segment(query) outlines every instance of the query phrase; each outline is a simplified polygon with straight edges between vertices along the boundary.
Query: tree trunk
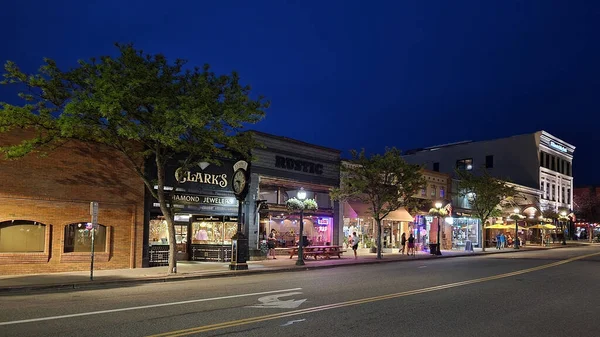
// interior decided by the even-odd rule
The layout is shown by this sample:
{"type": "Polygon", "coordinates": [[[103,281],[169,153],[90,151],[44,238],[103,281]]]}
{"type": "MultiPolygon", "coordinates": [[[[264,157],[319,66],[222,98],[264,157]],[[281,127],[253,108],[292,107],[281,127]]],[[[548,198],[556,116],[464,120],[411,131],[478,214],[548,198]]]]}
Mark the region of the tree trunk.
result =
{"type": "Polygon", "coordinates": [[[169,243],[169,265],[168,274],[173,274],[177,273],[177,257],[176,244],[174,223],[173,216],[170,209],[167,205],[164,190],[165,179],[164,174],[165,174],[163,165],[161,163],[158,157],[156,159],[157,169],[158,187],[157,194],[160,207],[168,227],[169,243]]]}
{"type": "Polygon", "coordinates": [[[377,247],[377,259],[382,259],[382,245],[381,238],[382,234],[381,219],[377,219],[376,221],[377,225],[377,237],[376,241],[377,247]]]}
{"type": "Polygon", "coordinates": [[[482,224],[482,251],[485,252],[486,250],[486,246],[485,248],[486,242],[486,232],[487,230],[485,228],[485,220],[481,220],[482,224]]]}

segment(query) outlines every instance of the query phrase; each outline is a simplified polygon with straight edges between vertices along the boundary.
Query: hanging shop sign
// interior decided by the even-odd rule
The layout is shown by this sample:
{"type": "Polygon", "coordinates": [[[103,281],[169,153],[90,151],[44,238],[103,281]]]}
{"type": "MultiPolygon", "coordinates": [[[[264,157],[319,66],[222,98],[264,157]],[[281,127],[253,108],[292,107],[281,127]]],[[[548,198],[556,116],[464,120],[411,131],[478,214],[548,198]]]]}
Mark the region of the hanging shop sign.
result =
{"type": "Polygon", "coordinates": [[[290,170],[309,173],[313,174],[322,175],[324,166],[321,164],[316,163],[292,158],[280,156],[275,156],[275,167],[290,170]]]}
{"type": "Polygon", "coordinates": [[[235,197],[210,196],[179,193],[174,193],[172,196],[173,203],[188,204],[218,205],[221,206],[230,206],[232,207],[237,206],[238,203],[235,197]]]}
{"type": "Polygon", "coordinates": [[[211,216],[199,215],[193,217],[193,221],[196,222],[237,222],[238,218],[237,216],[211,216]]]}

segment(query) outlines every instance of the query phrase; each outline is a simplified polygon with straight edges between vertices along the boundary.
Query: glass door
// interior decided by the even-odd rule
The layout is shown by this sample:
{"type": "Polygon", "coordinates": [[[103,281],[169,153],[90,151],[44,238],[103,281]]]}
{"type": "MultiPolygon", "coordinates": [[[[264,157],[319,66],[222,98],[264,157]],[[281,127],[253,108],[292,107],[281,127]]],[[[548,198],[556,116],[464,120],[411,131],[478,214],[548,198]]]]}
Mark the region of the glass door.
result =
{"type": "Polygon", "coordinates": [[[176,242],[177,260],[189,260],[187,247],[188,239],[188,224],[181,225],[179,224],[175,224],[175,236],[176,242]]]}

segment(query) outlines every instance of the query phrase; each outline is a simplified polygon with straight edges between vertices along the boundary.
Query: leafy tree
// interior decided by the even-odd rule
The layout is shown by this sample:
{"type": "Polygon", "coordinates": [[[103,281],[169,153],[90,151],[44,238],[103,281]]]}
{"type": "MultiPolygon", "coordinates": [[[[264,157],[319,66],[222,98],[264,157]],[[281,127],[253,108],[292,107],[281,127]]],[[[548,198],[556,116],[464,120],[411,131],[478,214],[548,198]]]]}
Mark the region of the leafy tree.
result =
{"type": "MultiPolygon", "coordinates": [[[[484,168],[480,174],[476,175],[469,171],[455,170],[459,180],[459,194],[467,198],[474,215],[484,224],[491,217],[496,217],[502,215],[502,207],[519,195],[513,186],[508,185],[506,182],[491,176],[484,168]]],[[[483,240],[482,248],[485,252],[486,232],[483,228],[482,242],[483,240]]]]}
{"type": "MultiPolygon", "coordinates": [[[[600,223],[600,196],[596,192],[596,188],[590,188],[590,190],[585,193],[580,193],[574,194],[573,200],[574,206],[575,215],[579,218],[591,224],[596,223],[600,223]]],[[[593,236],[593,229],[589,234],[591,240],[593,236]]],[[[571,235],[575,235],[572,232],[571,235]]]]}
{"type": "Polygon", "coordinates": [[[335,200],[358,200],[369,205],[370,210],[376,223],[377,231],[377,259],[382,259],[381,231],[381,221],[391,212],[401,207],[412,208],[422,201],[414,196],[425,186],[426,181],[421,172],[421,166],[406,163],[398,149],[394,148],[386,148],[384,155],[376,154],[366,157],[364,149],[360,152],[351,150],[352,159],[350,164],[341,166],[342,176],[340,188],[333,189],[331,195],[335,200]]]}
{"type": "Polygon", "coordinates": [[[161,54],[151,55],[135,49],[132,44],[118,45],[119,55],[115,57],[105,56],[87,61],[79,61],[78,67],[67,71],[61,71],[54,61],[47,59],[37,73],[25,74],[12,62],[6,62],[3,84],[13,84],[25,89],[19,96],[26,101],[23,105],[0,104],[0,132],[7,132],[15,128],[25,128],[33,131],[33,136],[16,145],[0,148],[7,158],[18,158],[35,151],[44,152],[72,139],[103,144],[120,152],[143,181],[150,194],[159,201],[160,207],[168,226],[170,248],[169,273],[176,273],[176,258],[173,210],[168,207],[164,189],[166,164],[171,159],[183,157],[182,167],[186,168],[194,162],[201,161],[216,162],[215,158],[231,157],[234,153],[246,156],[253,145],[249,134],[239,133],[246,123],[255,123],[261,120],[268,105],[263,97],[250,98],[250,86],[243,86],[237,73],[217,77],[206,64],[203,68],[185,69],[186,61],[178,59],[172,64],[161,54]],[[152,161],[156,167],[155,174],[145,166],[152,161]]]}
{"type": "Polygon", "coordinates": [[[574,202],[575,214],[580,218],[584,219],[590,223],[600,223],[600,196],[597,195],[594,190],[586,192],[588,193],[576,194],[574,196],[574,202]]]}

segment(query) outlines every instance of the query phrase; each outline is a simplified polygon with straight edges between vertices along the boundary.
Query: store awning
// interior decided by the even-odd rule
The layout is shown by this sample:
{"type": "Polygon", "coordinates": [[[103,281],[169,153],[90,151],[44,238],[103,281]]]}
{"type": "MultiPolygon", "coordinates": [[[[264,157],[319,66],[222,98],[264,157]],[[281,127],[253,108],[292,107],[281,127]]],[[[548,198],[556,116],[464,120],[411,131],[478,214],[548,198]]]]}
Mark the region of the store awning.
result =
{"type": "MultiPolygon", "coordinates": [[[[347,202],[356,213],[358,217],[365,218],[372,218],[372,212],[369,205],[356,201],[349,201],[347,202]]],[[[396,221],[413,222],[414,218],[404,208],[400,208],[387,215],[384,220],[396,221]]]]}
{"type": "Polygon", "coordinates": [[[348,202],[344,202],[343,208],[344,206],[344,212],[343,217],[346,218],[355,219],[359,216],[358,215],[356,212],[348,202]]]}
{"type": "Polygon", "coordinates": [[[397,221],[412,222],[414,221],[414,219],[408,212],[405,208],[400,208],[396,210],[389,213],[384,219],[385,220],[397,221]]]}
{"type": "Polygon", "coordinates": [[[372,218],[372,213],[368,205],[358,201],[349,201],[346,203],[350,205],[350,206],[357,215],[357,217],[366,218],[372,218]]]}

